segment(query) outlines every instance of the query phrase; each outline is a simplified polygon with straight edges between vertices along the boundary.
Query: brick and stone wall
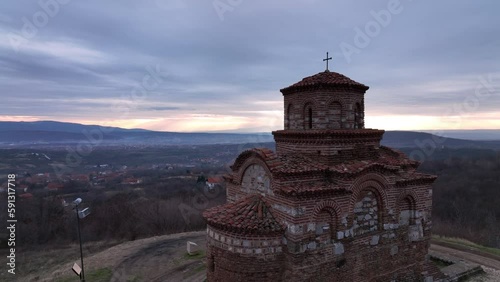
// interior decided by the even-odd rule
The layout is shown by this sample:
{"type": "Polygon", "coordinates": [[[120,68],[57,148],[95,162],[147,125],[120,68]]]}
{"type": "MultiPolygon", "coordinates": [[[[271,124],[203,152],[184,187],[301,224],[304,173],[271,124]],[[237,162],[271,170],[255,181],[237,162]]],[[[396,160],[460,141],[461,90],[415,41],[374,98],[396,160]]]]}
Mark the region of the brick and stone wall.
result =
{"type": "Polygon", "coordinates": [[[284,107],[285,119],[284,128],[292,130],[317,129],[345,129],[364,128],[364,91],[355,89],[345,88],[336,88],[335,90],[329,89],[314,89],[303,92],[297,92],[290,94],[284,95],[284,107]],[[309,122],[311,116],[312,118],[312,128],[309,127],[309,122]],[[310,116],[309,108],[312,114],[310,116]]]}
{"type": "Polygon", "coordinates": [[[284,269],[284,240],[283,236],[254,236],[223,231],[208,225],[207,230],[207,281],[281,281],[284,269]]]}

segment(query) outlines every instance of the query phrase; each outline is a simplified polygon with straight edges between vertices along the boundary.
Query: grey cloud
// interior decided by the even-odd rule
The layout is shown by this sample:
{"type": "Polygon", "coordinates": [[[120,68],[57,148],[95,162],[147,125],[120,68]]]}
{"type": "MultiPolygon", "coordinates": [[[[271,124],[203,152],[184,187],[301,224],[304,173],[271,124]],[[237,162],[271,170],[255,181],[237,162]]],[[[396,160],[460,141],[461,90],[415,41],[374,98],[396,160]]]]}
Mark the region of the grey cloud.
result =
{"type": "MultiPolygon", "coordinates": [[[[168,111],[186,112],[193,109],[197,112],[232,114],[245,110],[256,111],[273,107],[251,104],[251,100],[281,101],[279,90],[305,77],[324,70],[322,59],[326,50],[335,55],[331,68],[371,87],[366,99],[367,107],[377,112],[438,114],[448,105],[461,102],[472,91],[474,86],[447,93],[415,87],[426,83],[500,71],[500,20],[496,14],[500,5],[495,1],[470,2],[465,0],[431,2],[402,0],[403,12],[392,16],[391,22],[347,63],[339,47],[342,42],[353,44],[356,26],[362,29],[373,19],[370,12],[383,10],[389,1],[373,1],[362,3],[331,1],[243,1],[220,20],[210,1],[178,0],[127,1],[113,2],[72,0],[68,5],[60,6],[60,12],[26,44],[41,42],[67,42],[102,53],[106,59],[101,62],[77,62],[68,58],[57,58],[51,55],[22,49],[18,54],[0,44],[0,93],[9,93],[9,109],[4,103],[0,108],[3,113],[11,115],[34,115],[62,117],[72,115],[107,116],[106,103],[92,105],[64,102],[62,107],[51,106],[40,98],[62,99],[124,99],[137,86],[148,73],[145,67],[158,65],[168,74],[134,109],[136,116],[154,116],[155,112],[168,111]],[[149,103],[167,104],[173,102],[174,106],[150,106],[149,103]]],[[[22,26],[21,17],[29,18],[41,8],[35,2],[8,1],[2,5],[2,20],[0,24],[0,34],[19,31],[22,26]]],[[[500,105],[499,98],[493,97],[477,111],[489,111],[500,105]]]]}

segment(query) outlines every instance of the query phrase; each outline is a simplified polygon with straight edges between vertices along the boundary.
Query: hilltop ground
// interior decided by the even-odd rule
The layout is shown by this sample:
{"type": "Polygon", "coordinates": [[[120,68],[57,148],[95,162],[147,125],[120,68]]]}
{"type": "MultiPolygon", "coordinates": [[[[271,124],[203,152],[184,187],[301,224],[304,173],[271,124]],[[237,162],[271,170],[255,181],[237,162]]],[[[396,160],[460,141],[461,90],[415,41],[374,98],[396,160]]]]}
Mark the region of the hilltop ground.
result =
{"type": "MultiPolygon", "coordinates": [[[[119,244],[88,244],[84,246],[86,275],[87,281],[109,281],[113,282],[136,281],[205,281],[205,231],[200,231],[153,237],[119,244]],[[197,243],[201,250],[199,254],[195,256],[186,255],[186,241],[191,241],[197,243]]],[[[65,248],[48,250],[32,250],[19,254],[18,273],[14,280],[4,273],[0,274],[0,281],[56,281],[60,282],[79,281],[77,277],[71,270],[73,263],[79,261],[79,250],[77,244],[65,248]]],[[[497,257],[487,254],[482,254],[465,246],[450,248],[451,244],[445,246],[433,244],[430,250],[450,255],[482,265],[488,274],[472,278],[467,281],[500,281],[500,261],[497,257]]]]}
{"type": "MultiPolygon", "coordinates": [[[[205,277],[205,266],[204,262],[205,246],[205,231],[176,234],[154,237],[128,242],[110,247],[102,251],[92,250],[90,245],[86,245],[84,249],[84,264],[87,281],[121,281],[203,281],[205,277]],[[200,247],[200,254],[192,257],[186,254],[186,241],[196,242],[200,247]],[[88,255],[89,251],[93,253],[88,255]]],[[[76,261],[80,265],[78,245],[60,250],[48,250],[42,253],[26,252],[19,260],[19,269],[24,268],[25,273],[16,274],[17,281],[56,281],[60,282],[79,281],[78,277],[70,270],[76,261]],[[28,265],[22,267],[23,262],[28,265]],[[65,262],[61,261],[64,256],[65,262]]],[[[13,281],[10,276],[2,275],[0,281],[13,281]]]]}

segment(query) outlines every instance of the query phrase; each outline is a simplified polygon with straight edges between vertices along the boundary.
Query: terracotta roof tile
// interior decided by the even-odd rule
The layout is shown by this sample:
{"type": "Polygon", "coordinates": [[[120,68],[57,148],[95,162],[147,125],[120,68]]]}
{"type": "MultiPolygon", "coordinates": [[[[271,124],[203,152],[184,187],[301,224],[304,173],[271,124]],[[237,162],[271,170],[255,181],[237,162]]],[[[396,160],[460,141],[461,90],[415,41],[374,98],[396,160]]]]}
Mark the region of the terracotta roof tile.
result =
{"type": "Polygon", "coordinates": [[[401,187],[414,184],[424,184],[433,183],[437,178],[437,176],[433,175],[426,174],[414,172],[410,172],[403,175],[403,179],[399,180],[396,181],[396,186],[401,187]]]}
{"type": "Polygon", "coordinates": [[[284,194],[298,196],[305,196],[315,194],[313,195],[321,194],[325,194],[343,192],[348,192],[345,188],[339,186],[334,183],[322,182],[312,183],[308,182],[306,183],[299,183],[285,184],[278,188],[277,192],[284,194]]]}
{"type": "Polygon", "coordinates": [[[356,88],[367,91],[369,87],[365,85],[355,81],[341,74],[336,72],[325,71],[308,77],[304,78],[300,81],[288,87],[284,88],[280,90],[283,94],[289,93],[295,90],[306,88],[313,86],[344,86],[356,88]]]}
{"type": "Polygon", "coordinates": [[[287,155],[283,155],[279,157],[279,164],[274,171],[285,173],[296,173],[305,172],[320,171],[324,171],[328,169],[328,166],[314,160],[305,156],[299,155],[292,155],[294,156],[287,155]]]}
{"type": "Polygon", "coordinates": [[[265,197],[260,195],[252,194],[233,203],[229,203],[208,209],[203,212],[204,217],[210,225],[228,231],[239,233],[265,235],[282,233],[285,229],[275,218],[270,207],[266,202],[265,197]]]}

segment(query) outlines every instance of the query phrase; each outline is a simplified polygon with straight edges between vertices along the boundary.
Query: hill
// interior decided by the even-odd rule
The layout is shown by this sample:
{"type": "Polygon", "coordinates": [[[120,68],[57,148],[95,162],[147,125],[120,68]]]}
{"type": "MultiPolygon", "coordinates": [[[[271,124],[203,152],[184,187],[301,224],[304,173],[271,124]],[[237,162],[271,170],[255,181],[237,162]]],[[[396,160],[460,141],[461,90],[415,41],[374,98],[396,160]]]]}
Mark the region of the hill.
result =
{"type": "MultiPolygon", "coordinates": [[[[140,129],[126,129],[114,127],[102,127],[98,125],[88,125],[50,121],[41,121],[39,122],[0,122],[0,146],[6,147],[42,145],[63,145],[81,142],[95,142],[99,145],[191,145],[218,144],[265,143],[274,141],[271,133],[195,133],[163,132],[140,129]]],[[[430,133],[407,131],[387,131],[382,141],[383,145],[398,148],[432,146],[456,148],[469,148],[500,149],[500,141],[485,141],[438,137],[430,133]]]]}
{"type": "Polygon", "coordinates": [[[87,141],[98,142],[102,145],[189,145],[254,143],[269,142],[273,141],[271,134],[248,134],[226,133],[188,133],[151,131],[142,129],[126,129],[114,127],[103,127],[96,125],[86,125],[71,123],[67,123],[48,121],[42,121],[40,122],[0,122],[0,145],[18,146],[35,145],[56,145],[76,143],[83,141],[87,141]]]}

